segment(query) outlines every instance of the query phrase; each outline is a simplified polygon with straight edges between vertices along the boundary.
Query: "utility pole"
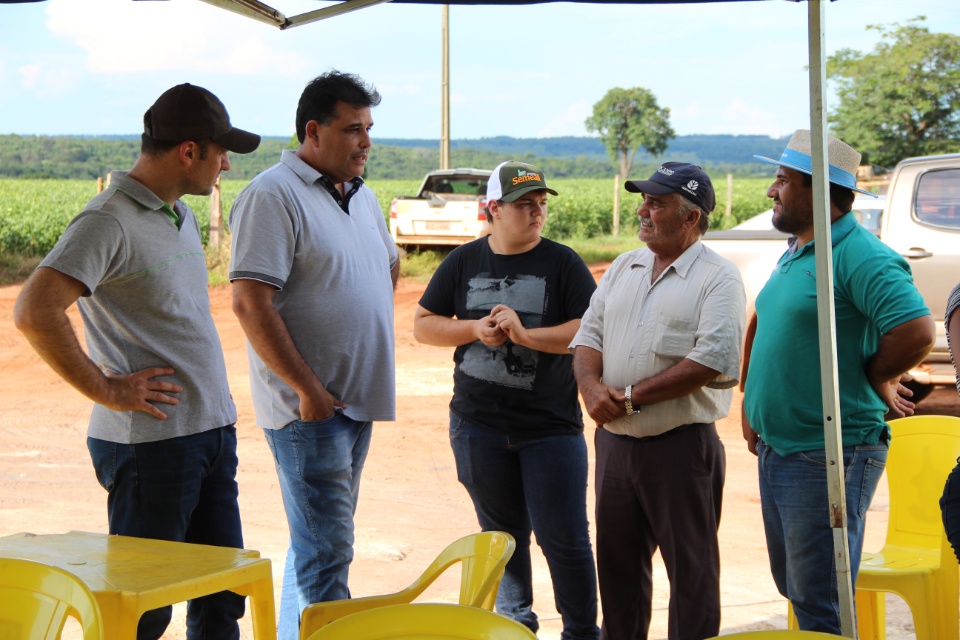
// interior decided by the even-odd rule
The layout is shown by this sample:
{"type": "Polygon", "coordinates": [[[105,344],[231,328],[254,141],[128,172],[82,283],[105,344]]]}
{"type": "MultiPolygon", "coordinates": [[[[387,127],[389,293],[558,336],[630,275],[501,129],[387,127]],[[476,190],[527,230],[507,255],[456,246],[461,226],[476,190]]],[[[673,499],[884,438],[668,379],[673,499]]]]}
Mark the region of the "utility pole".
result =
{"type": "Polygon", "coordinates": [[[441,121],[440,156],[440,169],[450,169],[450,95],[449,72],[449,5],[445,4],[442,7],[442,74],[441,121]]]}

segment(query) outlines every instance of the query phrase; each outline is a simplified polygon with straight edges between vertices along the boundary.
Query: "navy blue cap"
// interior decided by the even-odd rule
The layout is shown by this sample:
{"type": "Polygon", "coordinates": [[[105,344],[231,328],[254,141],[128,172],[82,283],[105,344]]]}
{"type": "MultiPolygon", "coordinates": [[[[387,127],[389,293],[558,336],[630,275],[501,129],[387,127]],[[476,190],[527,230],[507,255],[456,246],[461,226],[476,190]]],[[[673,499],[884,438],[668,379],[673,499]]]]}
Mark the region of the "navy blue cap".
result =
{"type": "Polygon", "coordinates": [[[684,196],[700,208],[704,214],[709,214],[715,209],[716,201],[714,189],[710,178],[699,166],[688,163],[678,162],[665,162],[659,167],[648,180],[625,181],[625,190],[636,193],[646,193],[654,195],[663,195],[675,192],[684,196]]]}

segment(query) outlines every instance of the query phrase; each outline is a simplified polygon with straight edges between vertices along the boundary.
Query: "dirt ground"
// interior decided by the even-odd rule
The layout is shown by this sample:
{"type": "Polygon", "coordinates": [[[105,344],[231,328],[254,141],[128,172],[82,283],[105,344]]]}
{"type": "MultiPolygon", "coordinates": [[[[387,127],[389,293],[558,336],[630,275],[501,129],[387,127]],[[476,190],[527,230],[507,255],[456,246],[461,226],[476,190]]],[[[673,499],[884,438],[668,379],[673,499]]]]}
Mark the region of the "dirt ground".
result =
{"type": "MultiPolygon", "coordinates": [[[[452,350],[418,345],[412,337],[412,318],[424,283],[401,280],[396,296],[396,316],[398,421],[375,425],[373,441],[364,474],[357,520],[356,558],[351,571],[351,590],[357,596],[397,591],[410,583],[448,542],[478,529],[469,497],[457,481],[447,437],[447,407],[452,387],[452,350]]],[[[107,532],[105,493],[96,482],[85,446],[85,431],[91,403],[63,382],[37,357],[13,326],[12,311],[19,286],[0,287],[0,420],[0,536],[18,532],[53,533],[75,530],[107,532]]],[[[740,435],[739,410],[718,425],[727,453],[727,474],[721,527],[723,634],[752,629],[785,628],[785,604],[770,579],[762,529],[754,457],[747,452],[740,435]]],[[[245,544],[273,561],[277,603],[287,533],[276,474],[260,429],[255,426],[250,394],[244,336],[230,308],[230,290],[227,286],[211,289],[212,308],[225,353],[231,387],[239,412],[239,485],[245,544]]],[[[535,607],[541,619],[540,638],[558,638],[562,623],[554,607],[548,571],[542,557],[535,551],[535,607]]],[[[651,638],[666,638],[668,581],[661,564],[654,575],[656,589],[651,638]]],[[[880,548],[887,514],[886,488],[882,486],[869,516],[866,550],[880,548]]],[[[888,635],[892,638],[914,637],[909,611],[898,598],[888,597],[888,635]]],[[[960,415],[956,394],[947,389],[924,402],[926,412],[960,415]]],[[[434,600],[455,602],[459,578],[443,579],[427,593],[434,600]]],[[[184,638],[183,608],[179,605],[166,638],[184,638]]],[[[251,638],[249,616],[241,622],[244,638],[251,638]]],[[[587,428],[587,440],[593,465],[592,427],[587,428]]],[[[71,312],[76,327],[81,327],[74,307],[71,312]]],[[[592,268],[598,278],[607,265],[592,268]]],[[[593,510],[591,477],[588,510],[593,510]]]]}

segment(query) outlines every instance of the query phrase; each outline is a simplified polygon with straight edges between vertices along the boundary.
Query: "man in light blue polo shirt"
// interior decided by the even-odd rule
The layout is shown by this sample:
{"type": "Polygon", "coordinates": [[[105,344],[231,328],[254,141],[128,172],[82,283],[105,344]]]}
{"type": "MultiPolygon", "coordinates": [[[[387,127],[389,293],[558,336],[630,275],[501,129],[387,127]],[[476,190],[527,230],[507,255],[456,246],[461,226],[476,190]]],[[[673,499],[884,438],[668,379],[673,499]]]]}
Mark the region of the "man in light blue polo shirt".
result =
{"type": "MultiPolygon", "coordinates": [[[[758,456],[761,503],[771,569],[779,592],[791,601],[801,629],[841,634],[826,477],[818,336],[810,131],[797,130],[779,161],[756,156],[779,167],[767,195],[774,200],[773,226],[794,235],[756,302],[757,313],[748,329],[747,349],[750,354],[745,390],[743,431],[750,450],[758,456]]],[[[861,157],[852,147],[831,136],[828,144],[839,385],[849,550],[854,585],[861,555],[865,516],[886,461],[889,431],[883,416],[889,411],[900,416],[912,414],[913,403],[898,393],[900,375],[922,361],[934,344],[934,322],[913,282],[907,262],[857,223],[851,211],[856,187],[855,173],[861,157]]]]}

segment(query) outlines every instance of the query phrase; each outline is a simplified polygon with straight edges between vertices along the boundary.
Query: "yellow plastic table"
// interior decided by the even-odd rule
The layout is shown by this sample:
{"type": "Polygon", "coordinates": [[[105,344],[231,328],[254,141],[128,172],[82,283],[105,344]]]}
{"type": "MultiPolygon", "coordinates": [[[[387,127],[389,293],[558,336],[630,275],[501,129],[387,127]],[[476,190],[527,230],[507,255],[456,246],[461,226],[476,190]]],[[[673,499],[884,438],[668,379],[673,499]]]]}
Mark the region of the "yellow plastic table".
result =
{"type": "Polygon", "coordinates": [[[0,538],[0,557],[22,558],[58,567],[79,577],[95,595],[101,611],[105,639],[127,640],[135,637],[140,616],[146,611],[226,590],[249,597],[254,636],[258,640],[276,640],[276,627],[271,564],[269,559],[260,558],[258,551],[72,531],[65,534],[38,535],[22,533],[0,538]]]}

